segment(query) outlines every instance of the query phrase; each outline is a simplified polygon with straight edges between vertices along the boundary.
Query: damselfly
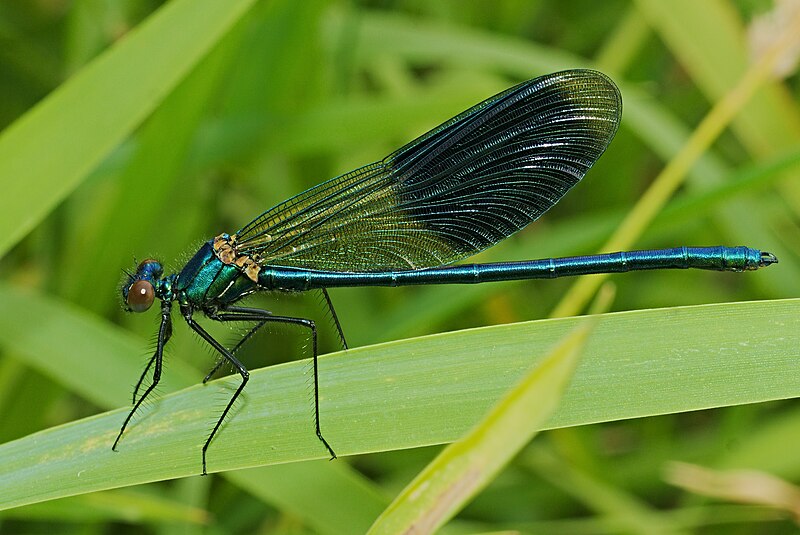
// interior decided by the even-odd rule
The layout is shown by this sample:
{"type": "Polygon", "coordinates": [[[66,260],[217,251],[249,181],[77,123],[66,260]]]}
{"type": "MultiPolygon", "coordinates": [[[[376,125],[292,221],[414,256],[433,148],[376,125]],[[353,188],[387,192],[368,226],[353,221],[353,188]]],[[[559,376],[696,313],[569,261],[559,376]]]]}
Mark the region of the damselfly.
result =
{"type": "Polygon", "coordinates": [[[344,337],[326,288],[349,286],[390,286],[443,283],[473,283],[652,269],[695,268],[725,271],[751,271],[777,262],[772,254],[745,247],[687,247],[489,264],[450,265],[501,241],[531,223],[559,201],[583,176],[602,154],[615,135],[621,116],[621,96],[615,84],[600,72],[571,69],[529,80],[490,98],[437,127],[381,160],[320,184],[268,210],[233,234],[223,233],[204,243],[178,274],[165,275],[160,261],[143,260],[123,284],[122,293],[128,311],[145,312],[157,298],[161,303],[161,319],[156,348],[134,390],[133,405],[113,445],[114,450],[135,413],[160,381],[164,348],[172,333],[171,309],[176,301],[187,324],[223,357],[206,377],[204,383],[227,361],[243,379],[202,446],[202,473],[206,474],[206,453],[227,414],[249,380],[248,370],[234,354],[241,344],[267,323],[291,323],[309,329],[312,343],[316,435],[333,459],[336,454],[321,432],[316,327],[311,319],[273,315],[267,310],[240,306],[241,300],[257,291],[321,291],[345,346],[344,337]],[[226,348],[194,320],[197,311],[219,322],[252,322],[253,326],[235,348],[226,348]],[[139,397],[139,391],[152,368],[152,380],[139,397]]]}

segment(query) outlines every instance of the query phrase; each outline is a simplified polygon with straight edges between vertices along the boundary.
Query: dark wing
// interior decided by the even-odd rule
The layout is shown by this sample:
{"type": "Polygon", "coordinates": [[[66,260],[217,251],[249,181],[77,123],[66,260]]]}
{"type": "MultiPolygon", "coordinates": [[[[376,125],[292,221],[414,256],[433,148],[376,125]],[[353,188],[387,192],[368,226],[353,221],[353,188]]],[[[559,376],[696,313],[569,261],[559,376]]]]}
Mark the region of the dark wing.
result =
{"type": "Polygon", "coordinates": [[[416,269],[451,263],[472,255],[500,241],[531,223],[556,203],[595,163],[615,135],[621,116],[621,98],[617,87],[604,74],[587,70],[570,70],[540,77],[515,86],[471,108],[410,143],[384,159],[318,185],[272,208],[244,227],[235,237],[239,253],[253,257],[260,264],[334,271],[374,271],[416,269]]]}

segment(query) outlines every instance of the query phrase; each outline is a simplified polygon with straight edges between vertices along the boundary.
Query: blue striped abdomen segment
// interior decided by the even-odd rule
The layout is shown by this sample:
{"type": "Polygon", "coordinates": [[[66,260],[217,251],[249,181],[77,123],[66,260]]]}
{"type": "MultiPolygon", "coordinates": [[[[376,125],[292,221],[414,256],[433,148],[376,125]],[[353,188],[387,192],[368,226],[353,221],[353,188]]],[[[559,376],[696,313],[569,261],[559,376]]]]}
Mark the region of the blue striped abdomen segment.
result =
{"type": "Polygon", "coordinates": [[[764,255],[758,250],[745,247],[682,247],[667,249],[621,252],[595,255],[513,262],[448,266],[427,269],[378,272],[334,272],[277,267],[267,267],[260,273],[259,285],[267,289],[306,290],[321,288],[356,286],[396,286],[422,284],[457,284],[544,278],[554,278],[589,274],[657,269],[684,269],[691,268],[721,271],[736,271],[753,270],[773,262],[773,257],[764,255]]]}

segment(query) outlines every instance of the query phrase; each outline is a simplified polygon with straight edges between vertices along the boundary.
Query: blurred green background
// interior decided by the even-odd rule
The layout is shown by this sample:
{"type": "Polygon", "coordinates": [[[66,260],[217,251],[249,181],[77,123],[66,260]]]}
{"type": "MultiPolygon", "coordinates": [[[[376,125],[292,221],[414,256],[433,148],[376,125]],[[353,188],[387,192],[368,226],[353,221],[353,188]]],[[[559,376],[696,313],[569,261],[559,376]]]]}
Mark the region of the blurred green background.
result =
{"type": "MultiPolygon", "coordinates": [[[[588,66],[608,73],[621,87],[625,108],[622,125],[613,144],[580,185],[537,224],[478,257],[481,262],[595,253],[710,109],[736,84],[751,63],[746,31],[753,18],[774,7],[770,1],[613,0],[399,1],[355,2],[274,0],[253,3],[181,73],[130,125],[130,132],[65,178],[56,173],[20,180],[17,174],[0,174],[6,205],[32,217],[28,220],[6,209],[0,276],[5,286],[31,289],[141,336],[144,365],[157,327],[157,314],[126,315],[119,306],[121,273],[146,256],[160,258],[169,271],[179,269],[202,242],[221,232],[233,232],[268,207],[323,180],[378,159],[469,106],[517,82],[554,70],[588,66]],[[15,195],[34,191],[22,202],[15,195]]],[[[741,441],[759,440],[743,467],[769,467],[774,475],[791,480],[800,477],[800,459],[794,452],[800,421],[796,403],[777,402],[554,431],[542,436],[453,522],[451,529],[464,532],[512,529],[541,533],[652,533],[649,521],[619,523],[615,515],[658,515],[663,532],[734,533],[792,533],[797,529],[787,515],[756,507],[710,504],[663,482],[664,461],[676,459],[719,465],[741,441]]],[[[763,272],[741,275],[698,272],[647,272],[612,277],[618,287],[614,311],[800,295],[800,115],[798,77],[792,75],[764,86],[736,115],[729,127],[693,167],[673,201],[634,246],[642,248],[688,245],[747,245],[777,253],[781,264],[763,272]]],[[[345,526],[311,520],[278,499],[249,492],[246,486],[214,475],[80,497],[3,512],[0,533],[39,532],[267,533],[337,532],[345,526]]],[[[0,11],[0,127],[8,128],[158,10],[162,3],[143,0],[1,0],[0,11]]],[[[460,287],[333,290],[331,295],[351,347],[443,331],[547,317],[574,281],[559,280],[460,287]]],[[[58,377],[54,362],[35,364],[21,355],[8,328],[0,334],[0,443],[109,409],[58,377]]],[[[373,493],[393,497],[439,448],[428,448],[347,458],[373,493]]],[[[255,339],[244,357],[251,369],[307,354],[307,340],[288,330],[255,339]]],[[[338,341],[321,304],[313,297],[263,298],[254,301],[276,312],[315,318],[322,327],[321,353],[338,350],[338,341]]],[[[166,371],[182,362],[205,372],[214,361],[177,319],[166,371]]],[[[38,138],[29,141],[45,168],[59,169],[88,142],[79,129],[59,135],[74,142],[53,146],[38,138]]],[[[189,24],[174,26],[142,61],[155,61],[178,41],[204,38],[189,24]]],[[[331,489],[309,489],[308,502],[322,500],[331,489]]],[[[36,324],[24,308],[9,312],[36,324]]],[[[123,406],[130,392],[121,391],[114,406],[123,406]]],[[[5,151],[7,172],[15,155],[5,151]]],[[[237,335],[215,330],[225,340],[237,335]]]]}

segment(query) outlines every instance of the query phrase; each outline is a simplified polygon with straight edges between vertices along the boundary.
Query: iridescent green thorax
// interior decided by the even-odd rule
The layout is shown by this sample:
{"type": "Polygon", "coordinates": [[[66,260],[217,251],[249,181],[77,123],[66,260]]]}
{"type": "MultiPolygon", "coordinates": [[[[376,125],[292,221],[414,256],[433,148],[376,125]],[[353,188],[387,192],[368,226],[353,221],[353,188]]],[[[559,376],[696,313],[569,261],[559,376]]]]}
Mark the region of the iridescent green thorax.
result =
{"type": "Polygon", "coordinates": [[[189,261],[178,275],[173,290],[176,297],[181,304],[189,304],[198,308],[205,308],[218,306],[234,302],[256,290],[256,284],[249,278],[238,264],[233,262],[225,263],[220,259],[214,248],[214,240],[205,243],[189,261]]]}

